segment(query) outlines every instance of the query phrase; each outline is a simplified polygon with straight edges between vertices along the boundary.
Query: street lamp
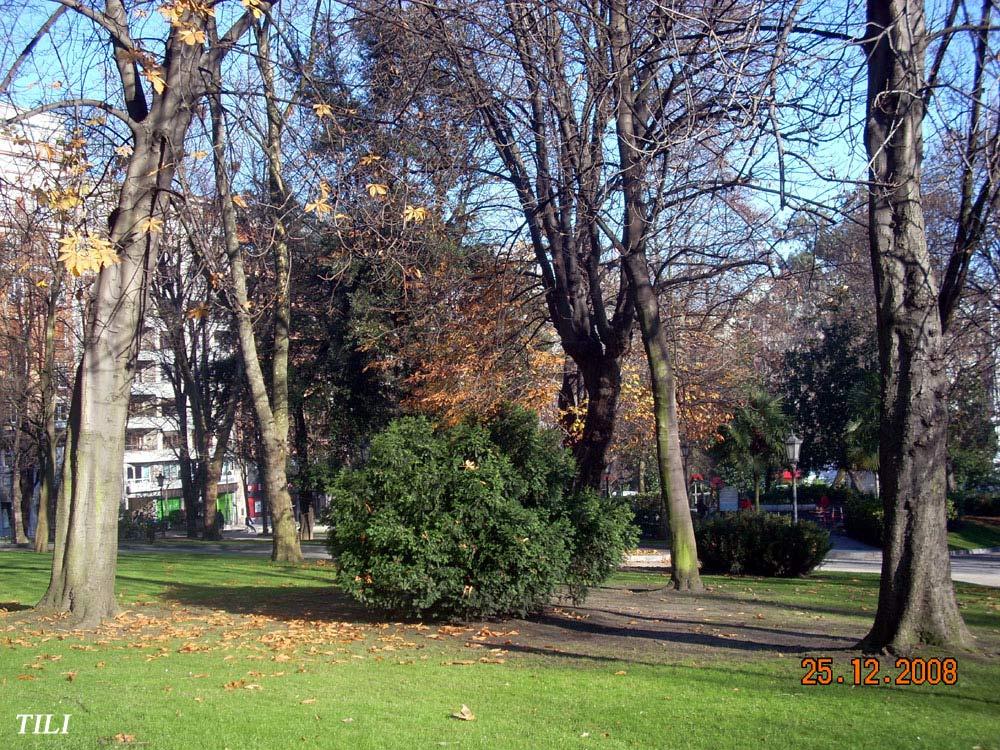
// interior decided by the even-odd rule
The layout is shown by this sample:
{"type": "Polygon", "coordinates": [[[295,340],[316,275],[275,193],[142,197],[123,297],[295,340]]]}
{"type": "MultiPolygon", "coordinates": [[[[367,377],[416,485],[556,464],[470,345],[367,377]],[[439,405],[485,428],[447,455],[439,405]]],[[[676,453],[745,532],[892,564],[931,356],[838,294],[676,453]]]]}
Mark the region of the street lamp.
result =
{"type": "Polygon", "coordinates": [[[786,455],[792,466],[793,506],[793,523],[797,524],[798,520],[797,499],[797,464],[799,460],[799,454],[801,445],[803,441],[792,432],[785,441],[786,455]]]}
{"type": "Polygon", "coordinates": [[[160,512],[159,514],[161,518],[165,515],[165,493],[164,486],[166,481],[161,469],[157,476],[157,480],[160,491],[160,496],[159,500],[160,504],[160,512]]]}

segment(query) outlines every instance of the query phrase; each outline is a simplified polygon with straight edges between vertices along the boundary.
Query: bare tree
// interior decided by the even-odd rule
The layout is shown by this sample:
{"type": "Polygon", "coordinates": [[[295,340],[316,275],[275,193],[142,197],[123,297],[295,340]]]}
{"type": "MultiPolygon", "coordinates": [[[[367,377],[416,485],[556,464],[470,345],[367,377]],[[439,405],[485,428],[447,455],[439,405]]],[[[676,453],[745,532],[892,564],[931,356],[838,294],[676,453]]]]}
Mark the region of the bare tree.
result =
{"type": "MultiPolygon", "coordinates": [[[[81,97],[42,104],[23,115],[82,107],[116,119],[131,136],[124,176],[108,215],[107,236],[73,237],[74,263],[101,268],[93,291],[74,388],[56,527],[56,542],[51,582],[39,608],[69,612],[74,626],[93,626],[115,613],[114,579],[117,550],[117,521],[123,481],[122,472],[106,470],[122,464],[128,404],[142,320],[160,246],[158,229],[167,220],[173,177],[184,155],[184,141],[192,116],[208,85],[204,73],[225,56],[250,26],[254,14],[248,10],[224,33],[218,33],[213,7],[180,0],[164,7],[169,26],[160,59],[134,38],[130,24],[137,23],[123,0],[107,0],[101,10],[72,0],[64,0],[74,16],[91,25],[90,39],[100,39],[117,75],[119,105],[107,99],[81,97]]],[[[24,54],[14,62],[15,73],[25,60],[24,54]]]]}

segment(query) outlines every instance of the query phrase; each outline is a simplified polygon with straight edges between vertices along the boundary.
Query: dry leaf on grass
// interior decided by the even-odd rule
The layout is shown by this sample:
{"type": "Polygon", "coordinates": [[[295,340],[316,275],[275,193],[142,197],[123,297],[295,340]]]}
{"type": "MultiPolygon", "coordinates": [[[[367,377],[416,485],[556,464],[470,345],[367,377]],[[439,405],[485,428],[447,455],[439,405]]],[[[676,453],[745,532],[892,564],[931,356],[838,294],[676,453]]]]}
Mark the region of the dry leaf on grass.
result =
{"type": "Polygon", "coordinates": [[[465,721],[474,721],[476,717],[466,704],[462,704],[461,709],[457,712],[451,714],[452,718],[453,718],[465,721]]]}
{"type": "Polygon", "coordinates": [[[123,733],[117,733],[113,738],[116,743],[121,744],[130,744],[134,742],[136,738],[135,735],[123,733]]]}

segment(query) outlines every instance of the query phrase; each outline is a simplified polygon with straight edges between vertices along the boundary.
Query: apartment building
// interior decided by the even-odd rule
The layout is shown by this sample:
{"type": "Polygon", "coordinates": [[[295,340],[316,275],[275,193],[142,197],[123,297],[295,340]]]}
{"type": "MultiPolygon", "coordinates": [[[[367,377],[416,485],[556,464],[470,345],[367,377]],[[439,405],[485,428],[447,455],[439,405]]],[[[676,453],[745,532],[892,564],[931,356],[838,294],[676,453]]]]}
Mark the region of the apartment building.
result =
{"type": "MultiPolygon", "coordinates": [[[[123,506],[127,511],[153,514],[159,519],[179,521],[184,511],[179,452],[182,438],[181,426],[172,385],[166,375],[165,366],[171,354],[164,344],[161,323],[153,317],[147,321],[142,337],[133,387],[126,433],[126,447],[124,459],[124,491],[123,506]]],[[[230,457],[224,464],[219,486],[217,510],[222,513],[228,525],[243,525],[247,516],[245,488],[241,472],[234,458],[230,457]]],[[[187,444],[193,444],[190,426],[187,444]]],[[[188,425],[194,423],[189,414],[188,425]]]]}

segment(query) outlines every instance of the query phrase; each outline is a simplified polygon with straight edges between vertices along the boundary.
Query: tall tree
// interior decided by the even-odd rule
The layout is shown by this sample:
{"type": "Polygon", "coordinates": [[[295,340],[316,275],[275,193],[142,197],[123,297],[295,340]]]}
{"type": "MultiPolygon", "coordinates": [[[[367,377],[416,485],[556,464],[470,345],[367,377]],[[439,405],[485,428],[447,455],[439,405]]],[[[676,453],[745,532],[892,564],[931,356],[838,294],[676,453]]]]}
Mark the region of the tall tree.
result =
{"type": "MultiPolygon", "coordinates": [[[[74,626],[92,627],[116,612],[114,585],[117,550],[117,519],[123,479],[121,471],[108,471],[107,466],[122,466],[128,405],[144,309],[159,250],[159,232],[167,218],[173,177],[184,156],[184,138],[207,84],[203,72],[227,54],[250,25],[254,15],[246,10],[224,34],[217,31],[214,8],[188,0],[177,0],[161,8],[169,26],[159,59],[132,35],[135,16],[122,0],[106,0],[102,10],[82,3],[67,3],[75,15],[93,26],[93,37],[103,39],[120,85],[120,106],[107,100],[82,98],[42,104],[25,114],[74,108],[96,110],[124,124],[131,141],[124,175],[107,222],[107,232],[66,237],[63,246],[68,267],[76,272],[99,269],[91,300],[73,394],[62,482],[57,512],[56,543],[50,585],[38,607],[68,612],[74,626]]],[[[24,54],[13,63],[18,69],[27,59],[24,54]]]]}
{"type": "MultiPolygon", "coordinates": [[[[976,21],[964,29],[953,27],[962,3],[952,2],[929,67],[926,62],[931,41],[922,0],[868,0],[865,45],[868,78],[865,145],[869,160],[869,238],[875,287],[882,397],[879,469],[885,518],[885,533],[879,603],[872,629],[861,643],[865,649],[905,652],[921,642],[968,648],[973,643],[956,604],[947,547],[945,508],[946,486],[947,383],[944,356],[944,336],[963,291],[970,264],[1000,195],[1000,116],[987,103],[989,68],[996,51],[990,47],[992,3],[986,0],[976,21]],[[940,284],[928,246],[921,187],[925,117],[950,51],[949,44],[971,51],[971,85],[952,106],[951,119],[966,129],[954,142],[964,158],[959,177],[961,199],[950,256],[940,284]]],[[[947,89],[957,90],[957,81],[950,81],[947,89]]]]}

